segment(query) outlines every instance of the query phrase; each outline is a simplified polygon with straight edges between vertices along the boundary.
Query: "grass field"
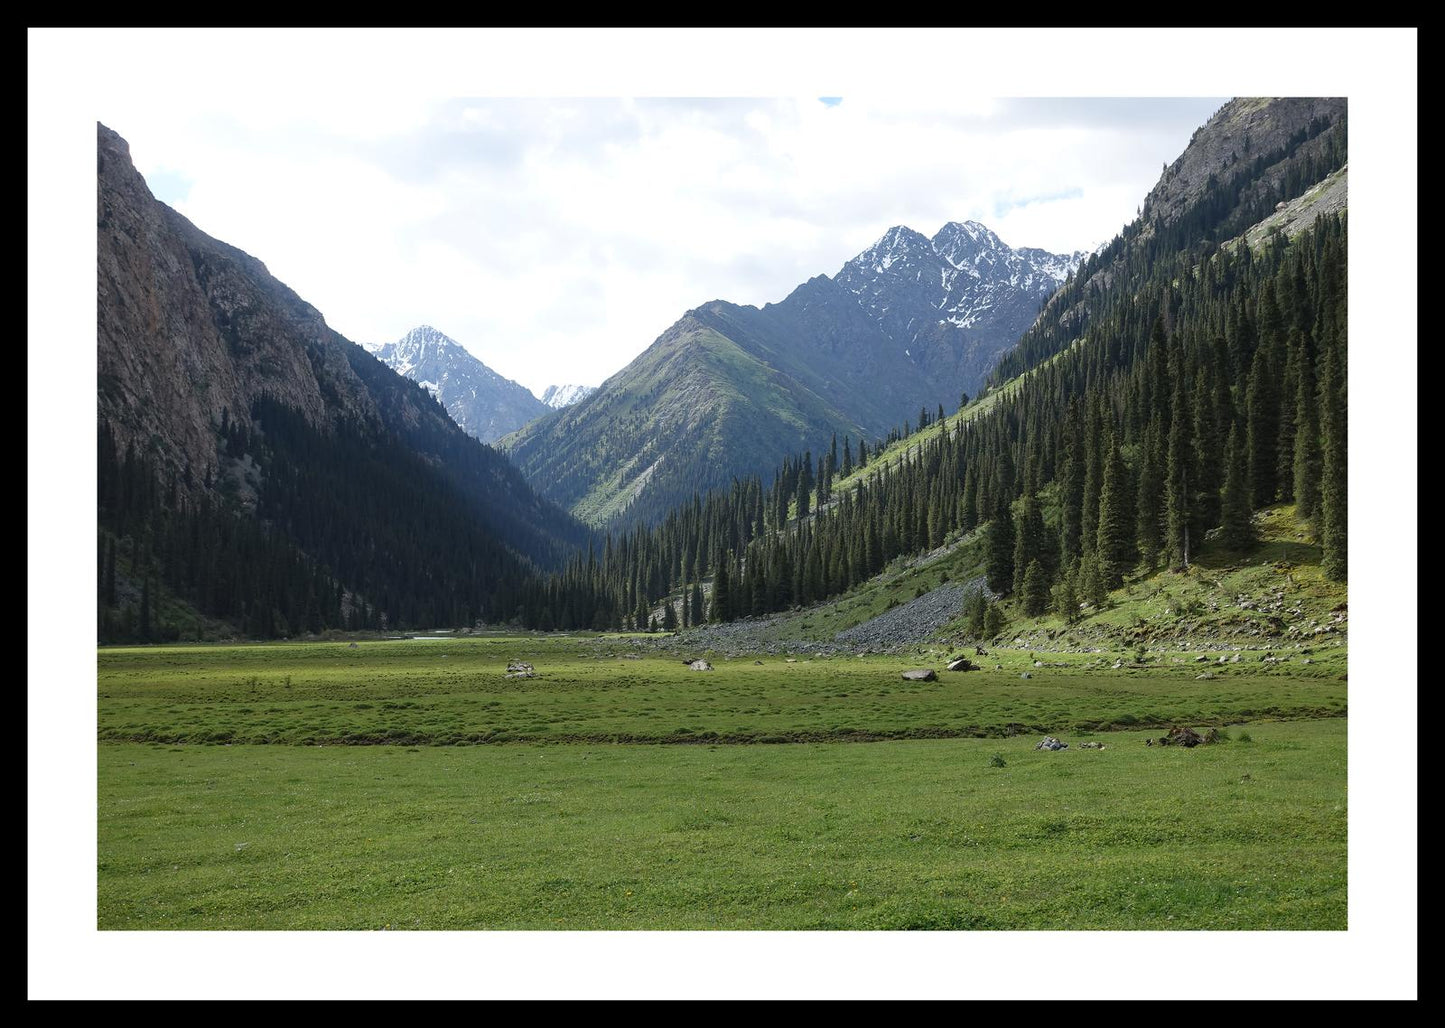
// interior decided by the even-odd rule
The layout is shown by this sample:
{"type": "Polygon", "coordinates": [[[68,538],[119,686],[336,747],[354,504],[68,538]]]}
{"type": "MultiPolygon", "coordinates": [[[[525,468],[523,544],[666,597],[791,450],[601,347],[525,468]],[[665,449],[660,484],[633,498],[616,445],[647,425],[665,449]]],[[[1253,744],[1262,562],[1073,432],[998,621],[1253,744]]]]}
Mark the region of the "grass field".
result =
{"type": "Polygon", "coordinates": [[[483,636],[461,639],[102,649],[99,662],[98,926],[103,929],[635,928],[639,929],[1346,928],[1345,652],[1317,652],[1311,662],[1217,664],[1182,652],[1143,666],[1101,669],[1098,654],[995,653],[984,672],[942,673],[939,682],[903,682],[902,669],[942,663],[943,652],[887,657],[718,659],[715,672],[691,672],[676,656],[638,655],[630,638],[483,636]],[[1190,751],[1143,746],[1144,737],[1177,723],[1227,725],[1231,741],[1190,751]],[[536,679],[505,679],[509,659],[534,662],[536,679]],[[1044,731],[1073,743],[1056,754],[1031,748],[1044,731]]]}
{"type": "Polygon", "coordinates": [[[1033,739],[897,741],[868,745],[347,747],[104,745],[100,746],[99,928],[140,929],[1346,929],[1345,720],[1333,720],[1252,724],[1244,740],[1191,750],[1146,748],[1139,732],[1101,734],[1101,750],[1034,751],[1033,739]]]}
{"type": "Polygon", "coordinates": [[[944,653],[875,657],[717,659],[714,672],[692,672],[675,656],[637,655],[627,640],[500,636],[406,641],[107,649],[99,654],[99,736],[102,741],[176,742],[441,744],[479,742],[766,742],[1007,735],[1024,732],[1165,726],[1180,721],[1215,724],[1254,719],[1338,716],[1346,713],[1343,648],[1274,664],[1248,652],[1238,664],[1218,664],[1219,653],[1181,654],[1113,671],[1098,654],[1045,654],[1047,667],[1035,668],[1029,652],[999,651],[984,659],[984,672],[943,672],[944,653]],[[534,663],[539,677],[507,680],[505,667],[512,658],[534,663]],[[905,682],[900,672],[921,665],[940,669],[938,682],[905,682]]]}

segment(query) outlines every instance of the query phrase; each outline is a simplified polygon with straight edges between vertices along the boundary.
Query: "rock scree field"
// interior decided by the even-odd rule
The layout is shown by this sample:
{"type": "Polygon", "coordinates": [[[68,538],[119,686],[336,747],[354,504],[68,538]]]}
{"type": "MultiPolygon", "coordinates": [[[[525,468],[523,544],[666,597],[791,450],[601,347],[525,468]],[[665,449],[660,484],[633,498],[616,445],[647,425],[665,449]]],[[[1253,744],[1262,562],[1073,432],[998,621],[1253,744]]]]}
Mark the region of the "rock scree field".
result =
{"type": "Polygon", "coordinates": [[[99,774],[98,927],[102,929],[1346,929],[1346,649],[1130,654],[993,650],[972,673],[943,670],[955,652],[937,646],[884,655],[743,656],[659,650],[639,637],[476,634],[425,638],[102,649],[98,657],[99,774]],[[1175,725],[1217,729],[1220,742],[1192,748],[1145,746],[1175,725]],[[535,678],[506,678],[512,660],[532,663],[535,678]],[[904,681],[902,671],[935,667],[937,681],[904,681]],[[1033,748],[1047,734],[1068,744],[1058,752],[1033,748]],[[682,659],[702,656],[715,670],[692,671],[682,659]]]}

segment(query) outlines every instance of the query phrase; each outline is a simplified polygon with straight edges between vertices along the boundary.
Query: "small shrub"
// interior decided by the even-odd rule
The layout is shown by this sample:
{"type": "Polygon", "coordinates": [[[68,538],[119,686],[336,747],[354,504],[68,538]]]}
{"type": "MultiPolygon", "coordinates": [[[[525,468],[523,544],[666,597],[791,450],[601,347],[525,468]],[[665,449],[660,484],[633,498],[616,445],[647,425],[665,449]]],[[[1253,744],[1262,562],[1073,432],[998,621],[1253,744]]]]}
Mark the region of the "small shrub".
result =
{"type": "Polygon", "coordinates": [[[1246,731],[1240,731],[1236,741],[1248,743],[1253,741],[1251,735],[1246,731]]]}
{"type": "Polygon", "coordinates": [[[989,760],[989,767],[1000,768],[1006,767],[1006,762],[1003,756],[998,753],[994,753],[989,760]]]}

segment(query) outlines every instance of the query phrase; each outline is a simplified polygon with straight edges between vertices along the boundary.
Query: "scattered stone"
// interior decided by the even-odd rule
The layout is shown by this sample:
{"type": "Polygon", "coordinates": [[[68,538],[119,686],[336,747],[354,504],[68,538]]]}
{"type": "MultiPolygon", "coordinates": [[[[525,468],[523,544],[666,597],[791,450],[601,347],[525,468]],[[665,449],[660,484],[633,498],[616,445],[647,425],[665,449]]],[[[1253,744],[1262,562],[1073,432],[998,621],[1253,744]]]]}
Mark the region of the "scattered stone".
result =
{"type": "Polygon", "coordinates": [[[988,655],[988,651],[981,646],[975,646],[975,655],[984,656],[988,655]]]}
{"type": "Polygon", "coordinates": [[[1020,676],[1022,680],[1023,679],[1031,679],[1031,673],[1027,672],[1023,672],[1020,676]]]}
{"type": "Polygon", "coordinates": [[[516,679],[520,678],[525,679],[536,678],[535,671],[524,671],[508,672],[504,677],[508,679],[516,679]]]}
{"type": "Polygon", "coordinates": [[[961,672],[981,670],[982,669],[967,658],[960,658],[947,664],[947,670],[955,672],[961,672]]]}
{"type": "Polygon", "coordinates": [[[1000,664],[995,664],[994,669],[997,670],[1002,670],[1002,665],[1000,664]]]}
{"type": "Polygon", "coordinates": [[[1102,750],[1106,748],[1105,744],[1099,742],[1087,741],[1079,744],[1082,749],[1095,749],[1102,750]]]}
{"type": "Polygon", "coordinates": [[[348,648],[358,648],[358,644],[355,642],[351,642],[348,644],[348,648]]]}
{"type": "Polygon", "coordinates": [[[1240,660],[1240,654],[1237,652],[1230,657],[1229,663],[1238,663],[1240,660]]]}
{"type": "Polygon", "coordinates": [[[755,660],[753,663],[758,666],[762,665],[763,661],[759,660],[755,660]]]}
{"type": "Polygon", "coordinates": [[[1196,676],[1195,680],[1214,680],[1217,676],[1211,672],[1205,672],[1196,676]]]}
{"type": "Polygon", "coordinates": [[[912,681],[937,681],[937,673],[932,669],[914,669],[902,673],[902,679],[912,681]]]}
{"type": "Polygon", "coordinates": [[[1191,748],[1212,740],[1208,740],[1203,736],[1187,727],[1175,726],[1164,736],[1157,739],[1160,746],[1180,746],[1191,748]]]}
{"type": "Polygon", "coordinates": [[[1119,669],[1123,667],[1122,660],[1116,660],[1111,666],[1112,669],[1119,669]]]}
{"type": "Polygon", "coordinates": [[[1037,750],[1047,750],[1054,751],[1067,749],[1068,745],[1051,736],[1047,736],[1033,748],[1037,750]]]}
{"type": "Polygon", "coordinates": [[[628,653],[621,655],[620,659],[631,660],[638,660],[642,659],[641,655],[637,654],[628,653]]]}
{"type": "Polygon", "coordinates": [[[690,669],[696,671],[713,671],[714,667],[707,661],[702,659],[698,659],[689,664],[690,669]]]}
{"type": "Polygon", "coordinates": [[[1152,738],[1148,738],[1146,737],[1145,741],[1145,745],[1151,747],[1155,744],[1152,738]]]}
{"type": "Polygon", "coordinates": [[[1206,655],[1201,655],[1195,658],[1195,662],[1207,662],[1210,658],[1206,655]]]}
{"type": "Polygon", "coordinates": [[[509,661],[507,668],[508,674],[519,673],[531,673],[535,670],[532,664],[526,662],[516,661],[509,661]]]}
{"type": "Polygon", "coordinates": [[[795,658],[786,658],[785,662],[788,663],[795,663],[797,662],[795,658]]]}
{"type": "Polygon", "coordinates": [[[1042,668],[1045,664],[1040,660],[1035,660],[1033,663],[1033,667],[1038,668],[1042,668]]]}

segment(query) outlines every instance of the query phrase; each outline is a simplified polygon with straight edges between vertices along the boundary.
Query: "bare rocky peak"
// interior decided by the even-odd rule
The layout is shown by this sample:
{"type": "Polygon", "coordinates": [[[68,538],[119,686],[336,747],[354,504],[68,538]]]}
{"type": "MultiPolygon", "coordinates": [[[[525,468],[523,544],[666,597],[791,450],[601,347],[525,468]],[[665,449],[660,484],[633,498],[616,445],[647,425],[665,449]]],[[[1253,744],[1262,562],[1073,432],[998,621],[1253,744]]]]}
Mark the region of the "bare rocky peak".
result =
{"type": "Polygon", "coordinates": [[[1222,106],[1194,135],[1184,152],[1168,166],[1143,203],[1142,214],[1147,221],[1156,216],[1169,225],[1204,193],[1211,174],[1222,179],[1261,156],[1268,156],[1283,147],[1290,138],[1318,119],[1332,125],[1346,117],[1348,104],[1345,98],[1287,97],[1283,98],[1237,98],[1222,106]]]}

